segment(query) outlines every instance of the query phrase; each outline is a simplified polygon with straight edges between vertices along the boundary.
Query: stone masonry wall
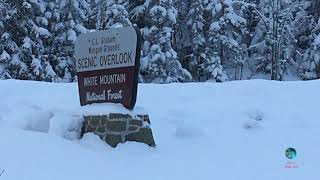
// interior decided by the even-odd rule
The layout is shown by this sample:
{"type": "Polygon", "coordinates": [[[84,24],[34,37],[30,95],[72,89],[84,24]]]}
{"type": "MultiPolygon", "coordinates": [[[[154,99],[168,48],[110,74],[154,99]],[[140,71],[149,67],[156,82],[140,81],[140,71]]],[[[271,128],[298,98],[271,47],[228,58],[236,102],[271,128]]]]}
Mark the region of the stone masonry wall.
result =
{"type": "Polygon", "coordinates": [[[123,143],[127,141],[134,141],[144,143],[152,147],[155,147],[155,143],[150,125],[150,120],[148,115],[138,115],[134,117],[127,114],[110,113],[109,115],[95,116],[84,116],[84,124],[82,130],[82,135],[88,132],[92,132],[99,136],[100,138],[111,146],[116,147],[119,143],[123,143]]]}

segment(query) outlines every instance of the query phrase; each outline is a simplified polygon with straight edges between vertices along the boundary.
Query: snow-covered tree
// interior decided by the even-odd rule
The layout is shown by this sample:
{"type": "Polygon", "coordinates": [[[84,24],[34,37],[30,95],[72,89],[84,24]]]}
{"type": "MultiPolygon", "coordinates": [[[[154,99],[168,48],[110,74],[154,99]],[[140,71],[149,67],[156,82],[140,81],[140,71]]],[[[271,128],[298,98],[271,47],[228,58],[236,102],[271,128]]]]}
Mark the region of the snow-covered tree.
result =
{"type": "Polygon", "coordinates": [[[301,11],[302,7],[298,0],[276,0],[272,1],[264,0],[260,2],[259,7],[261,9],[253,8],[258,13],[260,17],[260,21],[256,28],[256,31],[250,47],[249,48],[251,52],[251,56],[255,61],[256,64],[253,73],[259,72],[270,73],[272,80],[282,80],[284,75],[288,68],[288,67],[296,64],[294,60],[295,48],[297,40],[295,38],[295,34],[294,23],[297,13],[301,11]]]}
{"type": "MultiPolygon", "coordinates": [[[[71,82],[74,80],[75,72],[75,68],[73,56],[74,52],[74,47],[77,37],[81,33],[85,33],[89,31],[84,27],[84,23],[87,19],[88,7],[90,6],[83,0],[57,0],[55,4],[54,3],[52,9],[53,17],[57,23],[53,23],[53,27],[52,29],[54,36],[50,57],[50,63],[54,68],[54,70],[62,82],[71,82]]],[[[54,76],[52,73],[49,77],[54,76]]],[[[47,72],[52,72],[51,70],[47,72]]],[[[51,78],[56,78],[55,76],[51,78]]]]}
{"type": "Polygon", "coordinates": [[[314,40],[312,43],[310,48],[308,48],[304,55],[303,61],[299,69],[301,79],[305,80],[316,79],[320,78],[320,20],[318,20],[318,22],[314,29],[312,35],[311,33],[311,38],[312,36],[314,40]]]}
{"type": "Polygon", "coordinates": [[[297,36],[299,49],[303,54],[303,60],[299,68],[299,75],[301,79],[306,80],[315,79],[320,78],[320,68],[319,64],[320,50],[319,48],[320,44],[320,20],[319,22],[320,15],[319,10],[320,12],[320,2],[313,0],[306,0],[304,3],[304,10],[302,15],[300,15],[301,20],[299,25],[297,23],[295,27],[298,31],[297,36]]]}
{"type": "Polygon", "coordinates": [[[3,1],[3,3],[7,4],[6,15],[3,21],[5,25],[4,30],[2,34],[2,41],[9,41],[10,44],[19,47],[19,50],[15,49],[15,52],[11,51],[9,47],[4,48],[11,56],[11,60],[8,67],[8,71],[11,73],[11,77],[19,79],[24,79],[43,80],[44,75],[42,70],[42,56],[45,54],[46,48],[44,47],[47,42],[47,40],[51,37],[51,33],[47,29],[47,20],[42,16],[44,12],[45,8],[45,3],[41,0],[14,0],[10,1],[3,1]],[[34,62],[39,61],[38,64],[34,62]]]}
{"type": "Polygon", "coordinates": [[[204,71],[204,67],[203,65],[205,61],[206,58],[204,52],[205,54],[205,42],[204,29],[204,25],[205,21],[203,17],[204,9],[203,5],[202,0],[191,0],[190,3],[190,9],[187,15],[187,25],[189,26],[191,38],[191,46],[192,52],[191,57],[191,61],[189,65],[189,69],[192,73],[194,78],[198,80],[202,74],[199,74],[204,71]]]}
{"type": "Polygon", "coordinates": [[[101,30],[103,30],[111,28],[123,27],[127,26],[131,26],[131,22],[128,18],[128,13],[124,6],[122,4],[118,3],[117,4],[115,0],[111,0],[107,1],[101,1],[98,7],[97,20],[97,24],[96,29],[101,30]]]}
{"type": "Polygon", "coordinates": [[[145,21],[145,14],[148,7],[149,3],[150,0],[129,0],[128,6],[128,10],[130,19],[130,21],[134,24],[139,28],[141,29],[145,27],[146,22],[145,21]]]}
{"type": "Polygon", "coordinates": [[[206,74],[207,78],[211,80],[211,81],[222,82],[227,80],[228,78],[226,74],[227,73],[223,71],[223,68],[221,64],[221,60],[219,55],[218,52],[215,51],[208,47],[207,47],[203,56],[203,57],[205,60],[201,66],[201,70],[203,69],[203,72],[202,71],[199,71],[203,73],[206,74]]]}
{"type": "MultiPolygon", "coordinates": [[[[0,52],[2,52],[0,56],[0,79],[6,79],[11,77],[9,72],[8,71],[8,65],[11,60],[11,56],[9,55],[5,49],[6,45],[6,43],[2,37],[0,40],[0,52]]],[[[6,17],[8,8],[8,4],[4,3],[5,2],[0,1],[0,16],[2,17],[6,17]]],[[[4,18],[3,18],[1,19],[0,20],[0,33],[2,36],[5,32],[5,25],[4,18]]]]}
{"type": "Polygon", "coordinates": [[[173,27],[176,22],[176,18],[177,12],[173,5],[172,0],[154,0],[150,5],[149,9],[147,13],[147,17],[151,18],[147,27],[143,29],[143,36],[145,41],[143,47],[143,57],[141,61],[141,74],[144,82],[164,83],[179,82],[189,81],[191,79],[191,75],[187,70],[183,69],[178,59],[177,54],[172,48],[171,44],[172,32],[173,27]]]}
{"type": "Polygon", "coordinates": [[[222,73],[218,76],[209,72],[208,76],[214,79],[217,77],[223,77],[223,79],[215,79],[218,81],[223,81],[227,80],[226,72],[222,68],[222,67],[241,66],[243,63],[243,59],[239,59],[242,49],[241,50],[242,35],[245,27],[246,21],[245,19],[241,17],[242,5],[241,3],[239,7],[230,0],[211,0],[207,2],[205,7],[206,9],[206,20],[208,24],[207,31],[207,46],[208,48],[207,53],[207,61],[214,60],[215,59],[215,63],[206,63],[209,64],[222,63],[216,65],[216,68],[221,68],[221,69],[214,71],[216,72],[220,72],[222,73]],[[217,58],[213,57],[211,59],[210,55],[218,55],[221,59],[218,61],[216,61],[217,58]],[[214,51],[212,52],[208,52],[209,51],[214,51]]]}
{"type": "Polygon", "coordinates": [[[175,8],[176,8],[178,13],[176,19],[176,23],[173,28],[172,46],[175,51],[176,51],[179,58],[179,60],[183,68],[187,69],[192,74],[198,74],[192,72],[191,67],[190,65],[192,60],[191,56],[192,52],[191,42],[192,42],[191,38],[192,38],[190,25],[187,24],[188,20],[188,15],[189,11],[191,8],[191,2],[188,0],[176,0],[174,3],[175,8]]]}

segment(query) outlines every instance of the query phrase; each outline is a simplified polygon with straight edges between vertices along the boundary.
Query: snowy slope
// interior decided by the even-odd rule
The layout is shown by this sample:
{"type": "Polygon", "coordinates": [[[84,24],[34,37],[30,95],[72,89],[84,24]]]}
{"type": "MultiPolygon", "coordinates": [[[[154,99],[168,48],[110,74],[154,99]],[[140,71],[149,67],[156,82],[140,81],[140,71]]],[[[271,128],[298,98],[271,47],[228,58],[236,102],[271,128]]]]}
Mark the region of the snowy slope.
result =
{"type": "Polygon", "coordinates": [[[92,134],[86,134],[83,139],[78,140],[71,130],[78,128],[82,111],[79,105],[77,84],[55,84],[35,82],[7,80],[0,82],[0,175],[3,170],[0,180],[58,180],[119,179],[194,180],[198,179],[209,180],[215,179],[220,180],[302,180],[320,179],[320,158],[318,154],[320,150],[320,138],[319,103],[320,81],[298,82],[276,82],[259,80],[230,82],[222,84],[208,83],[173,84],[168,85],[140,84],[137,106],[145,108],[149,112],[157,147],[152,149],[145,145],[136,143],[129,143],[123,144],[114,149],[105,144],[92,134]],[[284,151],[290,147],[296,148],[298,155],[296,159],[292,161],[298,168],[291,169],[285,168],[288,161],[285,156],[284,151]]]}

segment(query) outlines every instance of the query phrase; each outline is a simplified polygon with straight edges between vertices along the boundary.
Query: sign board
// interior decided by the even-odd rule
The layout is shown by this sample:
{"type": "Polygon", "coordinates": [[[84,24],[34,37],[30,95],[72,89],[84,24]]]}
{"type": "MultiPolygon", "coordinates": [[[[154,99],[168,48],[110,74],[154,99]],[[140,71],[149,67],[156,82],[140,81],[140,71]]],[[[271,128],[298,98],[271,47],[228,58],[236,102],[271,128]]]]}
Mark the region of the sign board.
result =
{"type": "Polygon", "coordinates": [[[82,34],[78,37],[75,47],[75,53],[80,101],[81,106],[94,103],[104,103],[108,102],[113,103],[120,103],[129,109],[133,109],[136,101],[138,81],[138,77],[140,64],[141,39],[141,35],[139,30],[133,27],[125,27],[121,28],[118,28],[82,34]]]}

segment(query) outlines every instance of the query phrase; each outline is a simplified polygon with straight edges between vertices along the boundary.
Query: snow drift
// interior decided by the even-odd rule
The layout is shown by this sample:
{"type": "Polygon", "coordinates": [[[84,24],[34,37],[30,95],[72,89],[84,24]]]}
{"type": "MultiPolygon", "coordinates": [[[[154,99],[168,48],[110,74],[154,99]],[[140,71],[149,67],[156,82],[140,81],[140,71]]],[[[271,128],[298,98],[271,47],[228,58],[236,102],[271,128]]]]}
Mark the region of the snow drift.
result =
{"type": "MultiPolygon", "coordinates": [[[[253,180],[288,179],[294,180],[307,179],[319,179],[320,158],[318,154],[320,147],[319,115],[320,89],[320,81],[298,82],[278,82],[259,80],[230,82],[221,84],[207,83],[172,84],[168,85],[140,84],[138,92],[137,109],[145,108],[149,113],[157,147],[152,149],[146,145],[132,142],[123,144],[114,149],[105,144],[96,135],[86,133],[80,141],[77,133],[81,127],[82,113],[89,113],[81,109],[79,104],[77,84],[56,84],[25,81],[7,80],[0,83],[0,180],[55,180],[122,179],[174,179],[192,180],[199,179],[253,180]],[[290,147],[294,147],[297,151],[297,158],[292,160],[299,167],[292,169],[284,168],[288,161],[285,156],[285,150],[290,147]]],[[[119,105],[107,105],[111,108],[124,111],[119,105]]],[[[90,107],[98,112],[104,107],[90,107]]]]}

